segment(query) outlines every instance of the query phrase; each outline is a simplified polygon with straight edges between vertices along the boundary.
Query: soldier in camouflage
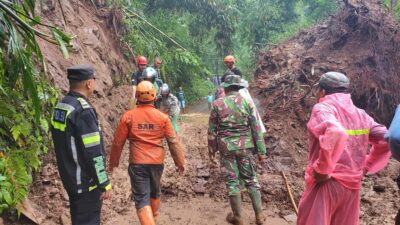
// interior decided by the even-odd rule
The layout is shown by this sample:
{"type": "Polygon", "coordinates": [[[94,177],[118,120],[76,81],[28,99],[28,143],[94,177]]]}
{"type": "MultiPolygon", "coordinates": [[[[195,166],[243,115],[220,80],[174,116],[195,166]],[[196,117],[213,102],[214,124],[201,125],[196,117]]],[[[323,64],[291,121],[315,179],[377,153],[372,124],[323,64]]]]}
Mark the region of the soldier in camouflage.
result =
{"type": "Polygon", "coordinates": [[[239,94],[239,90],[244,87],[240,76],[236,75],[228,75],[222,85],[226,95],[222,98],[215,100],[213,104],[209,120],[208,141],[210,160],[213,160],[217,151],[220,153],[221,158],[220,162],[221,168],[226,184],[230,201],[231,208],[233,213],[228,213],[227,220],[229,223],[239,225],[243,224],[243,220],[241,216],[241,196],[242,182],[245,185],[251,198],[256,218],[256,224],[263,224],[265,217],[262,212],[262,208],[260,186],[256,174],[256,166],[253,157],[254,152],[258,153],[260,163],[265,163],[265,159],[266,150],[262,130],[254,114],[255,107],[253,102],[246,100],[243,96],[239,94]]]}
{"type": "Polygon", "coordinates": [[[169,115],[175,133],[178,133],[179,131],[178,123],[178,119],[180,112],[179,102],[176,96],[174,96],[171,92],[170,94],[170,89],[168,85],[165,83],[161,86],[160,90],[161,96],[161,105],[160,110],[168,115],[169,115]]]}

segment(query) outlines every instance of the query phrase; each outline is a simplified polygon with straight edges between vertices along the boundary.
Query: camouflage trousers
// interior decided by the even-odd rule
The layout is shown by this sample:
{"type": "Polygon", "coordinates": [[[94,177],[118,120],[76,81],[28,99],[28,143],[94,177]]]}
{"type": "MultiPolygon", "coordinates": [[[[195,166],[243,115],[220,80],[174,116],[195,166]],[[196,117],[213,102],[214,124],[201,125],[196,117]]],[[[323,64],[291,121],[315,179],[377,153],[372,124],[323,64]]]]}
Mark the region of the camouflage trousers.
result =
{"type": "Polygon", "coordinates": [[[256,166],[253,158],[252,149],[248,149],[246,150],[221,152],[221,158],[220,162],[222,175],[223,175],[227,188],[228,194],[229,196],[238,195],[245,187],[249,190],[259,190],[260,188],[256,173],[256,166]]]}

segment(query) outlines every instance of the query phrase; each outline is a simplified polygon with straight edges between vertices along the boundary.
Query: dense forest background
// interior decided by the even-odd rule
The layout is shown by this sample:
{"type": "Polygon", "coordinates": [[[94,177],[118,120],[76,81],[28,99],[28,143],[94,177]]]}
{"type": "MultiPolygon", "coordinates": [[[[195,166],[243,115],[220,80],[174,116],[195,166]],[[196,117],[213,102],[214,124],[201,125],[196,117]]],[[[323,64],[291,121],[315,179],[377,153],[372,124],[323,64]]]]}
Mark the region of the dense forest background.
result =
{"type": "Polygon", "coordinates": [[[340,5],[340,1],[311,0],[289,1],[269,0],[190,0],[178,1],[172,0],[124,1],[120,0],[104,3],[123,10],[123,38],[137,54],[144,55],[151,59],[159,55],[164,61],[163,71],[164,79],[174,87],[182,86],[186,92],[189,102],[206,95],[212,86],[204,79],[216,74],[222,75],[226,71],[222,60],[224,56],[231,54],[235,56],[237,64],[247,78],[251,79],[257,57],[258,50],[270,47],[294,35],[301,30],[314,24],[334,12],[340,5]],[[162,31],[165,35],[159,32],[156,28],[162,31]]]}

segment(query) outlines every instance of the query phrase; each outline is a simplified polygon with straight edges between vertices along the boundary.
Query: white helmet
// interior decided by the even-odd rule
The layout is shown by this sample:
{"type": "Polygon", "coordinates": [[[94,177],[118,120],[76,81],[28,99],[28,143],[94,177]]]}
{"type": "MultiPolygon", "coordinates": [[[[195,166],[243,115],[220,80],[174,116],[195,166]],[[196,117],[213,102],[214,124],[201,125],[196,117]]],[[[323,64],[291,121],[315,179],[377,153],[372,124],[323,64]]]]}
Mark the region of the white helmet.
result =
{"type": "Polygon", "coordinates": [[[153,83],[154,83],[155,79],[157,75],[157,71],[153,68],[152,67],[148,67],[143,71],[142,75],[142,79],[145,80],[149,81],[153,83]]]}
{"type": "Polygon", "coordinates": [[[164,83],[164,85],[163,83],[160,89],[161,96],[162,95],[168,95],[170,93],[170,89],[168,85],[169,84],[164,83]]]}

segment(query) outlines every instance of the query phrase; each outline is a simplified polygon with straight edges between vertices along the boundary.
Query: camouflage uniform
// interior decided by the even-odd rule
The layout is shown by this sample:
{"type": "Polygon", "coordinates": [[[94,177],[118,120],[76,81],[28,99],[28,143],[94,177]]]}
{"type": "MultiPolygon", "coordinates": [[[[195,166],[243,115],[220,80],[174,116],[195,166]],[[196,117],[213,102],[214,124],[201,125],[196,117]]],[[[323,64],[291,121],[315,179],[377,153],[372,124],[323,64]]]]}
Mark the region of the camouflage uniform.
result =
{"type": "Polygon", "coordinates": [[[164,97],[162,98],[160,110],[165,113],[169,115],[171,121],[175,132],[177,133],[179,130],[178,125],[177,127],[177,122],[180,111],[179,103],[178,99],[174,95],[170,93],[169,95],[168,93],[168,97],[164,97]]]}
{"type": "Polygon", "coordinates": [[[237,92],[231,92],[223,98],[218,99],[214,101],[209,120],[208,141],[210,151],[213,152],[219,151],[221,155],[221,172],[223,173],[227,187],[229,196],[237,195],[241,189],[241,180],[249,191],[261,189],[256,176],[256,167],[253,157],[253,153],[256,148],[258,154],[265,155],[266,151],[262,130],[254,114],[255,107],[253,103],[247,100],[237,92]]]}

